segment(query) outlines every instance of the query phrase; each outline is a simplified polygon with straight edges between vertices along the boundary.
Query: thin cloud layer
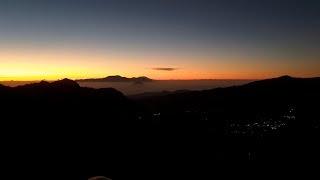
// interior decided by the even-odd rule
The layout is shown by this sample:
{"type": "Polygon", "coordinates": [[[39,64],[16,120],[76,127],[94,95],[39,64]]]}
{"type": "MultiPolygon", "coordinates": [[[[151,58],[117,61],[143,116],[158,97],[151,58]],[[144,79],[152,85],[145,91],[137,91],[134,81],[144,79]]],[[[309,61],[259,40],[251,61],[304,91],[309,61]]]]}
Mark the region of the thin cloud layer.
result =
{"type": "Polygon", "coordinates": [[[162,67],[155,67],[157,68],[152,68],[153,70],[164,71],[174,71],[178,69],[179,68],[162,67]]]}

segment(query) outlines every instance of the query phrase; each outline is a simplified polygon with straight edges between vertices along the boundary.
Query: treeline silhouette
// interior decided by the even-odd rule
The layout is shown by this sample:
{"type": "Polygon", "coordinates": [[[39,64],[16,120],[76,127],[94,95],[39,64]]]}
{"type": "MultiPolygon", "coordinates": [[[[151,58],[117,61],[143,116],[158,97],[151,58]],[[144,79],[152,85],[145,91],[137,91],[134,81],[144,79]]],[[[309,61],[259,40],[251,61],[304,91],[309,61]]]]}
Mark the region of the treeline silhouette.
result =
{"type": "Polygon", "coordinates": [[[169,93],[160,93],[154,95],[127,97],[113,88],[97,89],[80,87],[75,81],[66,79],[50,83],[44,81],[37,83],[16,87],[0,86],[2,141],[4,161],[8,170],[16,170],[24,177],[38,178],[40,173],[46,175],[46,179],[67,179],[86,179],[92,176],[102,175],[115,179],[126,179],[132,176],[136,176],[140,179],[162,179],[172,172],[180,175],[179,180],[184,175],[196,174],[197,178],[212,176],[212,172],[221,162],[284,161],[314,159],[320,159],[318,146],[320,121],[320,78],[294,78],[287,76],[259,81],[240,86],[200,91],[180,91],[169,93]],[[178,167],[184,169],[179,172],[178,167]]]}

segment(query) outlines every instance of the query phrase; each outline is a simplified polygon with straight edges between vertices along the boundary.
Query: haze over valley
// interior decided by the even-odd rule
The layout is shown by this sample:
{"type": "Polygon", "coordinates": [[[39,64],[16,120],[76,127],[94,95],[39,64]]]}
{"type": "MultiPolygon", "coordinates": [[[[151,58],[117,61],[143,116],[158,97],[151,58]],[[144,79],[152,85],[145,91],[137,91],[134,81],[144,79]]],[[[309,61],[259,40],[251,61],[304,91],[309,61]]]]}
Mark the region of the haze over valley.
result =
{"type": "MultiPolygon", "coordinates": [[[[233,86],[242,85],[255,80],[238,80],[218,79],[212,80],[214,79],[200,80],[156,80],[150,79],[146,77],[148,79],[132,79],[120,76],[109,76],[105,78],[95,79],[87,79],[77,80],[80,86],[84,87],[97,88],[114,88],[118,90],[126,95],[133,95],[150,92],[174,91],[183,90],[202,90],[215,88],[233,86]],[[122,77],[119,79],[110,79],[110,77],[122,77]]],[[[1,84],[13,87],[27,84],[36,82],[40,82],[38,81],[0,81],[0,85],[1,84]]]]}

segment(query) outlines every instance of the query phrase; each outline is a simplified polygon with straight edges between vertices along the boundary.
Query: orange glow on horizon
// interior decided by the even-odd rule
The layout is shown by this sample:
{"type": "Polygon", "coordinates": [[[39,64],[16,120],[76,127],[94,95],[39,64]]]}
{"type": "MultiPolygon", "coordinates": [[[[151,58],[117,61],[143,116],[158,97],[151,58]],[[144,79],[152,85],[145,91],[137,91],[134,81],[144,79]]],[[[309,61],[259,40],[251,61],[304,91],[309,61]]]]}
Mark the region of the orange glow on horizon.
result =
{"type": "Polygon", "coordinates": [[[198,56],[184,56],[172,55],[168,56],[162,55],[145,55],[130,54],[124,55],[119,53],[105,52],[76,51],[58,50],[33,50],[22,51],[24,50],[4,50],[0,52],[0,81],[21,81],[46,80],[55,80],[65,78],[75,79],[96,78],[100,78],[112,75],[118,75],[130,77],[146,76],[153,79],[164,80],[168,80],[173,79],[177,80],[200,79],[261,79],[286,75],[305,77],[320,76],[318,69],[318,63],[313,66],[301,64],[295,64],[290,67],[286,64],[281,64],[274,60],[263,60],[264,64],[258,61],[256,63],[248,62],[248,57],[228,57],[215,55],[217,57],[207,56],[200,57],[198,56]],[[153,67],[173,67],[177,70],[167,71],[154,70],[153,67]]]}

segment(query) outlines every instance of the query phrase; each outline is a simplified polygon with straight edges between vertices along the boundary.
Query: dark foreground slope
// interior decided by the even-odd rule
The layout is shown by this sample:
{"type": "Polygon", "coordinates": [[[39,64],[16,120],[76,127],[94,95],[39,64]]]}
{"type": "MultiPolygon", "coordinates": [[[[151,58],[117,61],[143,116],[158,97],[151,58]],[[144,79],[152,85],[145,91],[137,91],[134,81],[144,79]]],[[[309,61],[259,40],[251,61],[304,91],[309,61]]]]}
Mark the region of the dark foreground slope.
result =
{"type": "MultiPolygon", "coordinates": [[[[216,121],[220,121],[224,123],[234,121],[237,123],[250,123],[261,119],[276,117],[285,114],[285,112],[289,111],[299,118],[304,119],[303,123],[318,123],[310,121],[315,121],[320,118],[316,110],[319,110],[320,82],[320,78],[294,78],[287,76],[282,76],[284,77],[253,82],[245,85],[226,88],[219,88],[210,90],[198,91],[190,91],[167,94],[163,95],[142,97],[139,101],[149,108],[150,111],[154,112],[171,113],[175,114],[179,113],[199,113],[201,112],[205,114],[210,113],[204,120],[210,116],[216,121]]],[[[186,121],[182,118],[173,118],[177,121],[186,121]]],[[[190,120],[197,120],[193,118],[190,120]]]]}
{"type": "Polygon", "coordinates": [[[217,171],[216,166],[229,167],[233,161],[244,162],[252,160],[277,161],[316,160],[319,156],[319,145],[320,109],[320,78],[303,79],[285,76],[283,77],[255,82],[242,86],[200,91],[186,91],[171,93],[155,96],[145,96],[132,101],[114,89],[98,89],[82,88],[75,82],[67,79],[51,83],[43,82],[12,88],[0,85],[1,115],[1,133],[3,152],[4,171],[11,170],[13,174],[17,174],[35,179],[43,179],[41,175],[45,175],[47,179],[85,179],[90,176],[103,175],[116,179],[126,179],[133,177],[141,179],[161,179],[170,177],[176,179],[191,178],[194,174],[196,179],[212,179],[217,171]],[[226,166],[221,163],[230,162],[226,166]]]}
{"type": "Polygon", "coordinates": [[[91,175],[92,169],[96,172],[99,172],[100,163],[102,164],[101,168],[107,173],[112,171],[112,168],[116,168],[115,159],[121,162],[116,153],[121,154],[124,147],[126,136],[131,133],[127,130],[135,119],[135,105],[119,92],[113,89],[99,89],[81,88],[76,82],[67,79],[51,83],[43,82],[12,88],[0,86],[1,132],[1,140],[3,149],[2,156],[4,168],[2,172],[6,172],[9,168],[9,174],[20,175],[24,179],[42,179],[44,174],[47,179],[67,179],[69,176],[76,180],[78,176],[82,178],[91,175]]]}
{"type": "Polygon", "coordinates": [[[237,159],[248,160],[252,159],[257,160],[291,161],[304,160],[314,160],[320,157],[319,151],[320,129],[320,78],[293,78],[288,76],[284,76],[279,78],[258,81],[241,86],[225,88],[220,88],[211,90],[177,93],[161,96],[142,98],[139,101],[144,104],[153,115],[153,120],[158,122],[165,127],[177,127],[178,130],[183,124],[188,135],[194,133],[197,135],[202,133],[206,134],[204,139],[209,137],[205,143],[213,145],[205,148],[211,153],[218,151],[219,155],[215,158],[219,158],[231,160],[237,159]]]}

